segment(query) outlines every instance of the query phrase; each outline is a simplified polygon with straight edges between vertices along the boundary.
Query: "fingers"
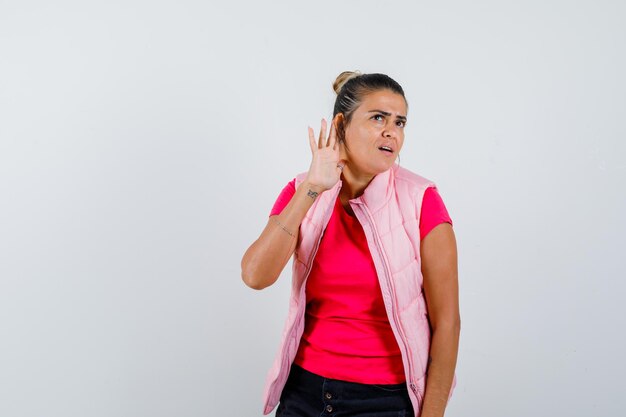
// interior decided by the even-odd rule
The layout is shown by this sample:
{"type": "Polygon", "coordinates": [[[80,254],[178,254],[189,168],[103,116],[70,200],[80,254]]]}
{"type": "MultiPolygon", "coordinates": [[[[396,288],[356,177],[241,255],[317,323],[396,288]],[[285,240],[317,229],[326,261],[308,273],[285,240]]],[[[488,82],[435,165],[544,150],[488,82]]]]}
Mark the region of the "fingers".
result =
{"type": "Polygon", "coordinates": [[[330,146],[334,151],[336,143],[336,116],[331,125],[331,127],[329,141],[328,146],[330,146]]]}
{"type": "Polygon", "coordinates": [[[323,117],[321,125],[321,129],[319,137],[318,148],[323,148],[326,144],[326,130],[327,124],[325,119],[323,117]]]}
{"type": "Polygon", "coordinates": [[[308,127],[309,141],[309,143],[312,153],[314,153],[316,148],[317,148],[313,129],[310,127],[308,127]]]}
{"type": "Polygon", "coordinates": [[[315,138],[314,131],[311,127],[308,127],[309,140],[309,144],[312,152],[315,152],[315,149],[320,149],[324,147],[330,147],[334,149],[337,142],[336,135],[336,128],[334,120],[331,124],[330,130],[328,139],[326,136],[327,123],[325,119],[322,119],[321,126],[321,130],[317,141],[315,138]]]}

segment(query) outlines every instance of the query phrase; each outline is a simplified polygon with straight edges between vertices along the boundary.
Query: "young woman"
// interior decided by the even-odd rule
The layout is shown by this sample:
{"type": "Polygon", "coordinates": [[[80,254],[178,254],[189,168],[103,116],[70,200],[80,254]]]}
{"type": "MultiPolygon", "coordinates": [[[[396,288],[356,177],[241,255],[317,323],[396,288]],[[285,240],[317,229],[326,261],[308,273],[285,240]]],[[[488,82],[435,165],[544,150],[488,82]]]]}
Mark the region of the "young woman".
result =
{"type": "Polygon", "coordinates": [[[337,94],[329,136],[323,119],[319,138],[309,127],[309,141],[313,159],[308,171],[297,175],[282,191],[275,203],[264,231],[243,255],[242,278],[249,287],[262,290],[276,281],[290,257],[294,256],[291,298],[281,346],[266,382],[264,414],[268,414],[278,405],[276,417],[309,416],[442,416],[456,382],[455,370],[460,329],[456,244],[451,220],[433,182],[394,163],[403,145],[408,106],[401,86],[387,75],[344,72],[337,77],[333,86],[337,94]]]}

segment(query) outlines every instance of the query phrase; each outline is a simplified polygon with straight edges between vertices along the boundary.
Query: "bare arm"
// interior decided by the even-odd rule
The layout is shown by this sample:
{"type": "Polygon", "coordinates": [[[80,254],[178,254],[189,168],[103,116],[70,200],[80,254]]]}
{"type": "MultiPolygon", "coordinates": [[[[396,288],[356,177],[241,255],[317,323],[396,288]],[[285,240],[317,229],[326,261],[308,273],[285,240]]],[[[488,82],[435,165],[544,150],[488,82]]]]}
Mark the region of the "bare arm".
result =
{"type": "Polygon", "coordinates": [[[259,290],[272,285],[277,279],[295,250],[299,227],[306,213],[313,203],[315,199],[323,190],[319,187],[306,182],[297,188],[295,194],[279,215],[270,216],[268,222],[260,236],[246,251],[241,262],[243,280],[249,287],[259,290]]]}
{"type": "Polygon", "coordinates": [[[328,139],[326,137],[326,121],[322,118],[322,125],[318,141],[315,140],[313,129],[309,128],[309,142],[312,154],[312,162],[306,179],[296,190],[295,194],[279,215],[270,217],[266,226],[258,239],[248,249],[241,260],[242,279],[249,287],[260,290],[273,284],[278,278],[295,249],[300,225],[305,215],[313,203],[318,194],[333,187],[339,180],[341,173],[341,165],[339,148],[337,144],[335,130],[335,121],[333,121],[328,139]]]}
{"type": "Polygon", "coordinates": [[[422,417],[443,417],[445,411],[454,375],[457,358],[460,329],[460,318],[458,296],[458,275],[456,242],[452,226],[448,223],[442,223],[431,230],[422,241],[421,247],[422,269],[424,280],[424,288],[428,309],[429,318],[433,331],[430,350],[428,372],[426,382],[426,390],[422,410],[422,417]]]}

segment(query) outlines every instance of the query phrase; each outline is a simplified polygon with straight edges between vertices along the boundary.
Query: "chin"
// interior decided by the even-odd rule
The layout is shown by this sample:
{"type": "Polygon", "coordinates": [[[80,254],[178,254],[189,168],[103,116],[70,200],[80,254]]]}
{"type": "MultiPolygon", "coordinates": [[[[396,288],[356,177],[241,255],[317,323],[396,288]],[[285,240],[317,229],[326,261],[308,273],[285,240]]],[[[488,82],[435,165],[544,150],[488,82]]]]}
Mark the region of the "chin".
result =
{"type": "Polygon", "coordinates": [[[382,172],[386,171],[391,168],[395,165],[395,159],[393,162],[385,164],[381,171],[382,172]]]}

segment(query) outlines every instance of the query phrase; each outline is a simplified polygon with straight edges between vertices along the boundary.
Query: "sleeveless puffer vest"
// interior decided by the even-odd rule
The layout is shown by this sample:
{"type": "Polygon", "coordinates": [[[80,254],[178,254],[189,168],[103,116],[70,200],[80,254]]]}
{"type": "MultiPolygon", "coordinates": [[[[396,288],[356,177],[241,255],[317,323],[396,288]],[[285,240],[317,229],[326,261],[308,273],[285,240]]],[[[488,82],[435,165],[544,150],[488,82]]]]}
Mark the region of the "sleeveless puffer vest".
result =
{"type": "MultiPolygon", "coordinates": [[[[401,352],[409,394],[416,417],[420,415],[424,392],[431,334],[423,288],[423,277],[421,271],[419,223],[423,196],[427,188],[436,185],[431,181],[395,164],[392,168],[375,176],[361,196],[348,201],[364,231],[377,273],[388,318],[401,352]]],[[[281,343],[273,364],[267,376],[263,397],[264,403],[263,414],[269,414],[277,405],[289,374],[290,367],[296,355],[304,328],[306,296],[306,281],[325,228],[328,223],[342,184],[341,179],[334,187],[320,194],[307,213],[301,224],[293,261],[291,294],[287,319],[283,331],[281,343]]],[[[307,172],[296,175],[296,188],[306,179],[307,172]]],[[[457,379],[455,373],[449,397],[453,394],[457,379]]]]}

